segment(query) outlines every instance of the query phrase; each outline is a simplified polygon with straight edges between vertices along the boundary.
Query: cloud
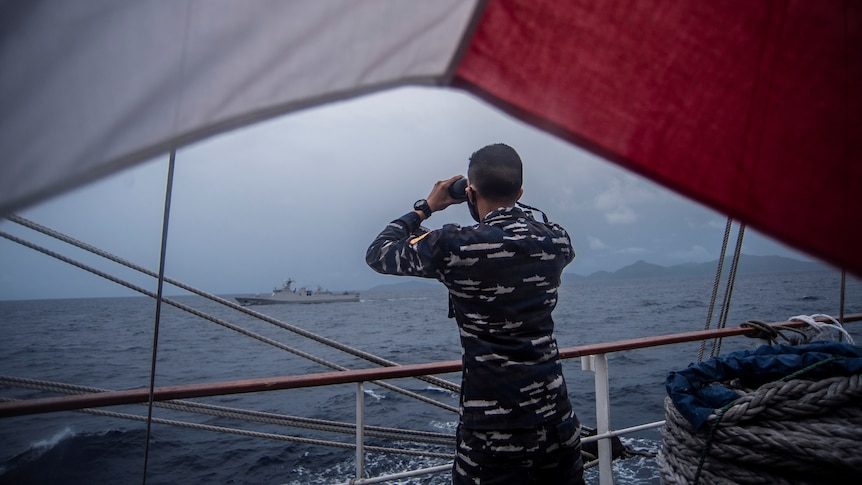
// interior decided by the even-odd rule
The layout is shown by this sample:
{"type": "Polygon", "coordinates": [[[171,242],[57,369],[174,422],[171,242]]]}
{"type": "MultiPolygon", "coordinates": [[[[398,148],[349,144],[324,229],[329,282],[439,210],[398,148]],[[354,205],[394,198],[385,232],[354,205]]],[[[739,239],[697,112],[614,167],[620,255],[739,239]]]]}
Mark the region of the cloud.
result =
{"type": "Polygon", "coordinates": [[[707,261],[713,258],[708,250],[702,246],[698,245],[694,245],[686,250],[679,250],[668,253],[668,257],[675,260],[686,261],[707,261]]]}
{"type": "Polygon", "coordinates": [[[613,252],[616,254],[642,254],[646,252],[646,248],[634,247],[630,247],[628,248],[621,249],[613,252]]]}
{"type": "Polygon", "coordinates": [[[637,221],[637,216],[632,209],[626,206],[619,206],[605,213],[606,220],[611,224],[630,224],[637,221]]]}
{"type": "Polygon", "coordinates": [[[599,239],[593,236],[587,236],[590,249],[598,250],[602,249],[606,249],[609,247],[599,239]]]}
{"type": "Polygon", "coordinates": [[[633,224],[640,218],[631,207],[654,200],[657,195],[636,177],[625,175],[611,179],[607,188],[594,198],[594,207],[602,213],[609,224],[633,224]]]}
{"type": "Polygon", "coordinates": [[[706,221],[698,220],[693,220],[689,218],[686,218],[686,222],[688,227],[698,229],[702,228],[715,229],[719,229],[723,230],[726,226],[726,219],[718,219],[712,218],[706,221]]]}

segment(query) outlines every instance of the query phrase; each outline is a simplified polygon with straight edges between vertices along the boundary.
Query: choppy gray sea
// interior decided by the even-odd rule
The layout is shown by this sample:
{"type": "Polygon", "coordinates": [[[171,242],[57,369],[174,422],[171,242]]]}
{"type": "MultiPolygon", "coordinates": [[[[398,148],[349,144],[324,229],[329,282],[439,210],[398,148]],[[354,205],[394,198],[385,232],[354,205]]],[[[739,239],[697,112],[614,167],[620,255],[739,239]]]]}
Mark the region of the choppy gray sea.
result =
{"type": "MultiPolygon", "coordinates": [[[[0,374],[108,389],[147,388],[151,363],[155,302],[142,298],[0,301],[0,374]]],[[[0,483],[141,483],[144,472],[145,422],[74,412],[63,412],[3,419],[0,428],[0,483]]],[[[300,484],[337,483],[353,479],[354,451],[153,423],[145,481],[150,484],[195,483],[300,484]]],[[[364,292],[359,303],[255,307],[277,319],[402,364],[460,359],[460,351],[455,323],[446,318],[446,294],[442,287],[431,286],[424,290],[364,292]]],[[[713,284],[711,279],[636,279],[569,283],[560,290],[560,303],[554,315],[560,347],[698,330],[704,327],[713,284]]],[[[327,368],[172,307],[162,307],[155,386],[326,372],[327,368]]],[[[832,272],[741,276],[736,284],[727,324],[732,327],[747,320],[780,321],[801,314],[838,314],[840,274],[832,272]]],[[[698,343],[610,355],[612,428],[622,428],[663,419],[664,375],[697,360],[698,343]]],[[[227,396],[199,400],[226,406],[345,422],[355,421],[355,385],[227,396]]],[[[369,383],[365,388],[366,424],[454,434],[457,415],[369,383]]],[[[196,296],[178,296],[175,300],[292,347],[349,368],[372,367],[368,363],[196,296]]],[[[153,415],[158,418],[350,443],[353,437],[155,408],[153,415]]],[[[564,363],[573,405],[584,425],[595,425],[593,375],[582,370],[579,359],[564,363]]],[[[447,462],[440,459],[369,453],[365,472],[370,476],[447,462]]],[[[659,483],[654,459],[638,456],[615,462],[616,483],[659,483]]],[[[457,407],[457,395],[418,380],[399,380],[397,385],[457,407]]],[[[654,454],[660,445],[659,431],[653,430],[628,435],[622,440],[634,449],[654,454]]],[[[848,277],[845,313],[862,313],[862,282],[848,277]]],[[[50,392],[0,385],[0,398],[24,399],[57,395],[50,392]]],[[[722,353],[757,347],[761,342],[742,337],[722,343],[722,353]]],[[[449,484],[446,473],[398,482],[418,484],[449,484]]],[[[120,406],[109,411],[146,416],[144,406],[120,406]]],[[[862,325],[847,324],[858,345],[862,339],[862,325]]],[[[596,470],[588,471],[588,482],[597,481],[596,470]]],[[[459,383],[457,373],[440,377],[459,383]]],[[[425,446],[446,453],[448,447],[425,446]]],[[[720,315],[716,306],[713,327],[720,315]]]]}

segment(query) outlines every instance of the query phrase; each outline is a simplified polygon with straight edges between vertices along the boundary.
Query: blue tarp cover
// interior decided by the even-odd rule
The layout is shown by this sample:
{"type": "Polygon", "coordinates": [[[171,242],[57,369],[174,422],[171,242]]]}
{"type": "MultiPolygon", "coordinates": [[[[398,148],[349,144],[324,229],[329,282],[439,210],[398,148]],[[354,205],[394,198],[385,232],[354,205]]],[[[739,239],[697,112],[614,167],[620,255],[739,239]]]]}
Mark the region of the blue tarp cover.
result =
{"type": "Polygon", "coordinates": [[[745,386],[756,388],[763,384],[777,380],[817,363],[835,357],[841,357],[807,371],[802,377],[816,379],[837,376],[846,376],[862,373],[862,348],[845,343],[821,341],[797,346],[778,345],[761,347],[752,351],[740,351],[688,366],[685,370],[669,372],[666,379],[667,393],[680,413],[696,428],[701,428],[710,414],[741,396],[721,383],[738,377],[745,386]]]}

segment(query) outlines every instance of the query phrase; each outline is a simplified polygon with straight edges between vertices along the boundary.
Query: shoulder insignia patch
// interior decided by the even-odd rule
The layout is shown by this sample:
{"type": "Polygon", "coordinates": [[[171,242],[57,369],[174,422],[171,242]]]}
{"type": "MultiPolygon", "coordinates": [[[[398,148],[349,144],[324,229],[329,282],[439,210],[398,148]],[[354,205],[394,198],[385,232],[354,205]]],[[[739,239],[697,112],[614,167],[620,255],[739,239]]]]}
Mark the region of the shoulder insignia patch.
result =
{"type": "Polygon", "coordinates": [[[413,245],[417,243],[430,234],[430,231],[419,236],[412,238],[409,242],[410,245],[413,245]]]}

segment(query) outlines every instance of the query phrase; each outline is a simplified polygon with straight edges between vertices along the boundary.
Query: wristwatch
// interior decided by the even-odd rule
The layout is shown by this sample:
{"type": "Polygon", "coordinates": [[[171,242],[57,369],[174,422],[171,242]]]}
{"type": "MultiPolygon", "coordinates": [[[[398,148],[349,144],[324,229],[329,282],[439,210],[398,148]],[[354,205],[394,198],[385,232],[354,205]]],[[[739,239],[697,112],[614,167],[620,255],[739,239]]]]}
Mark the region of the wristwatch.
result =
{"type": "Polygon", "coordinates": [[[426,219],[430,217],[432,213],[432,211],[426,199],[420,199],[415,202],[413,207],[415,211],[416,210],[422,211],[424,214],[426,219]]]}

